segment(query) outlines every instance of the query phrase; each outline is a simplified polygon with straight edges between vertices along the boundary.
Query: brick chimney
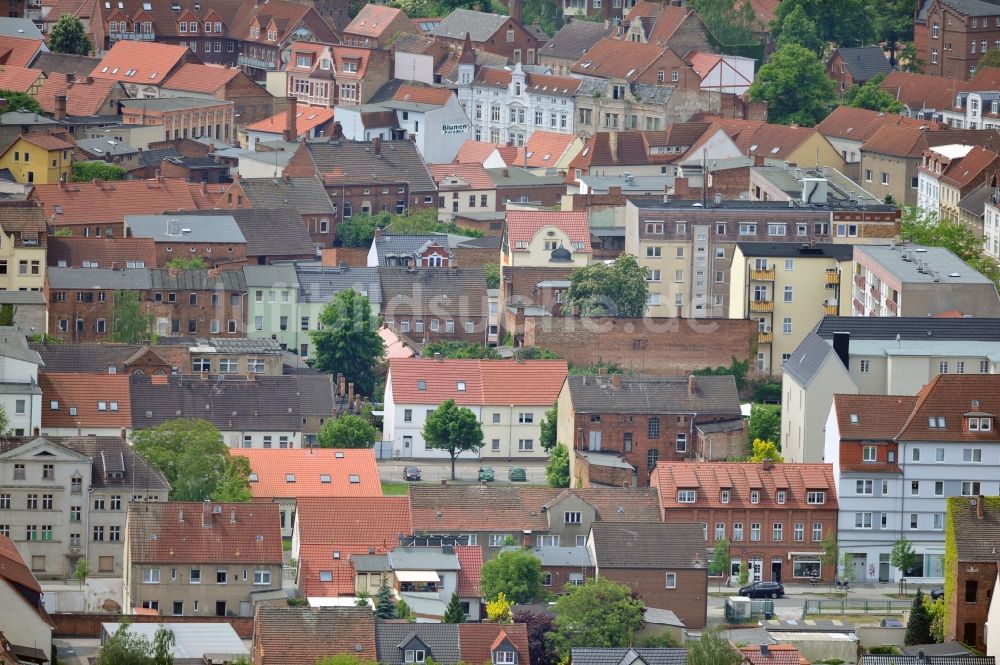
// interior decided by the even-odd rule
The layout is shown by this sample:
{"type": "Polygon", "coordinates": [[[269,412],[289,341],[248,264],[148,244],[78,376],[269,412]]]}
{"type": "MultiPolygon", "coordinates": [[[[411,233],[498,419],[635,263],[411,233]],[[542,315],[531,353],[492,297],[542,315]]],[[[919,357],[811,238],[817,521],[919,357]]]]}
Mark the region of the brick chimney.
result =
{"type": "Polygon", "coordinates": [[[202,527],[212,527],[212,506],[210,500],[205,500],[202,505],[202,527]]]}
{"type": "Polygon", "coordinates": [[[621,374],[612,374],[611,377],[611,385],[613,389],[617,390],[621,388],[621,374]]]}
{"type": "Polygon", "coordinates": [[[976,506],[977,518],[980,520],[984,519],[985,513],[985,503],[983,494],[976,497],[976,506]]]}
{"type": "Polygon", "coordinates": [[[695,396],[697,391],[697,379],[695,375],[689,375],[688,380],[688,392],[690,396],[695,396]]]}
{"type": "Polygon", "coordinates": [[[55,118],[61,120],[66,118],[67,112],[67,96],[64,94],[55,96],[55,118]]]}
{"type": "Polygon", "coordinates": [[[382,142],[382,138],[379,136],[375,136],[372,141],[373,149],[373,153],[377,156],[381,155],[382,142]]]}
{"type": "Polygon", "coordinates": [[[510,18],[518,23],[522,23],[522,0],[508,0],[508,11],[510,18]]]}
{"type": "Polygon", "coordinates": [[[75,73],[68,73],[64,76],[66,76],[66,81],[67,87],[70,87],[75,81],[75,73]]]}
{"type": "Polygon", "coordinates": [[[296,129],[297,111],[297,98],[294,96],[287,96],[286,119],[285,127],[283,133],[283,140],[287,142],[295,142],[297,135],[296,129]]]}

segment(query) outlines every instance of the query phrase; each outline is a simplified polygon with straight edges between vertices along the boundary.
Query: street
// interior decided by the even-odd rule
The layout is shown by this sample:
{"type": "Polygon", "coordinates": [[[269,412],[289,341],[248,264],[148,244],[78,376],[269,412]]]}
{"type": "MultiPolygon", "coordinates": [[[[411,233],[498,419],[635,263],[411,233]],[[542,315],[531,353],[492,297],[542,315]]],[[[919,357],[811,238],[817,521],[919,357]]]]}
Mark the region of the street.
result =
{"type": "MultiPolygon", "coordinates": [[[[464,460],[459,458],[456,463],[456,480],[464,482],[478,482],[478,469],[482,466],[493,466],[496,484],[508,484],[508,470],[513,467],[520,467],[525,469],[528,484],[546,484],[545,471],[546,460],[538,459],[527,461],[520,460],[508,463],[505,459],[464,460]]],[[[403,469],[407,466],[418,466],[421,470],[421,482],[436,484],[451,477],[450,460],[379,460],[378,464],[381,481],[403,481],[403,469]]]]}
{"type": "MultiPolygon", "coordinates": [[[[841,599],[852,603],[859,601],[868,601],[873,604],[895,601],[900,604],[896,609],[897,613],[903,603],[887,594],[895,594],[898,590],[897,584],[885,584],[852,586],[851,591],[844,593],[835,591],[831,594],[829,584],[817,586],[786,584],[784,597],[774,600],[775,618],[800,620],[806,600],[824,600],[833,608],[841,599]]],[[[724,609],[726,597],[736,595],[737,591],[735,586],[727,588],[723,585],[721,594],[717,584],[710,582],[709,587],[708,615],[710,625],[724,624],[724,609]]],[[[875,622],[889,615],[883,614],[872,614],[872,621],[875,622]]],[[[835,619],[839,615],[829,613],[829,619],[835,619]]],[[[911,595],[902,602],[912,601],[911,595]]]]}

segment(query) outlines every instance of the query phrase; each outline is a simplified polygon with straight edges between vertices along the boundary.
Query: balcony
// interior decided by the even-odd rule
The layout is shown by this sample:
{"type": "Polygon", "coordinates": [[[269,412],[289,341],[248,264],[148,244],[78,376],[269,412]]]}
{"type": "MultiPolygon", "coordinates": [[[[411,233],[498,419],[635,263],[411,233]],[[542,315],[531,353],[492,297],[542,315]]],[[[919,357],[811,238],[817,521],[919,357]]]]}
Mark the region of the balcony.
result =
{"type": "Polygon", "coordinates": [[[109,32],[111,42],[114,42],[127,40],[134,41],[154,41],[156,37],[155,33],[137,32],[109,32]]]}
{"type": "Polygon", "coordinates": [[[751,269],[750,274],[750,279],[753,281],[769,281],[771,282],[775,281],[775,271],[774,267],[769,269],[751,269]]]}
{"type": "Polygon", "coordinates": [[[275,63],[269,60],[265,60],[244,55],[239,55],[237,63],[240,66],[244,66],[252,68],[267,70],[274,70],[277,68],[275,63]]]}
{"type": "Polygon", "coordinates": [[[885,302],[886,309],[894,315],[897,315],[898,307],[896,302],[888,298],[885,302]]]}
{"type": "Polygon", "coordinates": [[[773,332],[768,331],[766,332],[758,332],[757,340],[759,344],[769,344],[773,343],[773,332]]]}
{"type": "Polygon", "coordinates": [[[860,289],[864,289],[866,284],[865,281],[864,276],[857,273],[854,277],[854,282],[856,286],[860,289]]]}
{"type": "Polygon", "coordinates": [[[881,298],[881,292],[879,287],[873,286],[869,290],[870,294],[875,301],[879,301],[881,298]]]}
{"type": "Polygon", "coordinates": [[[824,311],[825,315],[830,316],[837,316],[839,312],[839,306],[836,304],[824,304],[824,311]]]}
{"type": "Polygon", "coordinates": [[[763,312],[772,312],[774,307],[773,301],[769,300],[751,300],[749,307],[750,312],[758,313],[763,312]]]}
{"type": "Polygon", "coordinates": [[[826,284],[831,285],[836,285],[840,283],[840,272],[835,269],[828,269],[826,272],[826,284]]]}

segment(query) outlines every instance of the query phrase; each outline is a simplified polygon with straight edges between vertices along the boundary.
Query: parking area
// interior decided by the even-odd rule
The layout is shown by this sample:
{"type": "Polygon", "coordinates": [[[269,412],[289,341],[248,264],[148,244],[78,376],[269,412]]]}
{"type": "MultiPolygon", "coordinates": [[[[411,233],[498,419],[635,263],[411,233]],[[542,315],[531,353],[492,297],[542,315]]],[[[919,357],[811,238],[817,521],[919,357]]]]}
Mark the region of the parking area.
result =
{"type": "MultiPolygon", "coordinates": [[[[545,484],[545,460],[518,461],[514,462],[483,460],[460,460],[456,461],[456,480],[462,482],[478,482],[478,473],[480,466],[491,466],[494,471],[494,483],[508,483],[508,470],[513,467],[524,468],[527,484],[545,484]]],[[[421,471],[421,483],[438,483],[443,480],[451,480],[451,466],[449,460],[380,460],[378,463],[380,476],[383,481],[404,481],[404,466],[418,466],[421,471]]]]}

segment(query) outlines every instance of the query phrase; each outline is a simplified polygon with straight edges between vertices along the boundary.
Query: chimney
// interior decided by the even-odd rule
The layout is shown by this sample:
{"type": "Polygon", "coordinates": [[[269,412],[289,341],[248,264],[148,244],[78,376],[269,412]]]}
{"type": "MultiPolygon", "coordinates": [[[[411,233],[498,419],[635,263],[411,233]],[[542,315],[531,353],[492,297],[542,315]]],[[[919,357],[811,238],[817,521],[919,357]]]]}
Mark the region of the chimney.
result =
{"type": "Polygon", "coordinates": [[[765,642],[761,642],[760,645],[760,654],[763,656],[767,656],[769,655],[769,651],[768,644],[765,642]]]}
{"type": "Polygon", "coordinates": [[[436,352],[433,354],[433,358],[435,362],[443,362],[443,360],[442,356],[440,352],[436,352]]]}
{"type": "Polygon", "coordinates": [[[125,443],[127,439],[126,431],[125,427],[120,430],[120,438],[123,443],[125,443]]]}
{"type": "Polygon", "coordinates": [[[184,523],[184,511],[185,510],[181,509],[178,512],[178,519],[179,523],[184,523]]]}
{"type": "Polygon", "coordinates": [[[207,195],[208,191],[207,182],[202,182],[201,185],[201,191],[202,195],[207,195]]]}
{"type": "Polygon", "coordinates": [[[374,232],[374,239],[377,240],[381,239],[382,234],[380,228],[376,228],[374,232]]]}
{"type": "Polygon", "coordinates": [[[343,397],[346,391],[346,380],[343,374],[338,373],[337,378],[338,396],[343,397]]]}
{"type": "Polygon", "coordinates": [[[611,377],[611,385],[613,389],[617,390],[621,388],[621,374],[612,374],[611,377]]]}
{"type": "MultiPolygon", "coordinates": [[[[609,132],[605,134],[608,136],[610,153],[612,159],[617,159],[617,140],[618,132],[609,132]]],[[[596,145],[596,139],[595,142],[596,145]]]]}
{"type": "Polygon", "coordinates": [[[55,96],[55,118],[61,120],[66,118],[67,112],[67,96],[64,94],[55,96]]]}
{"type": "Polygon", "coordinates": [[[294,96],[288,96],[287,99],[285,128],[283,132],[283,140],[287,142],[295,142],[297,135],[296,129],[297,107],[297,98],[294,96]]]}
{"type": "Polygon", "coordinates": [[[212,508],[210,500],[205,500],[202,505],[202,527],[212,527],[212,508]]]}
{"type": "Polygon", "coordinates": [[[849,356],[850,336],[850,332],[834,332],[833,337],[833,348],[838,357],[841,361],[845,368],[849,369],[849,356]]]}
{"type": "Polygon", "coordinates": [[[231,524],[235,524],[237,522],[236,515],[236,510],[234,507],[231,511],[230,522],[231,524]]]}
{"type": "Polygon", "coordinates": [[[508,0],[508,12],[512,20],[522,24],[522,0],[508,0]]]}
{"type": "Polygon", "coordinates": [[[372,141],[373,147],[373,152],[376,156],[380,156],[381,154],[382,138],[379,136],[375,136],[372,141]]]}
{"type": "Polygon", "coordinates": [[[347,386],[348,394],[348,404],[352,403],[354,400],[354,394],[355,388],[353,382],[348,382],[347,386]]]}
{"type": "Polygon", "coordinates": [[[766,471],[772,470],[774,466],[773,460],[769,459],[763,459],[762,462],[762,469],[766,471]]]}
{"type": "Polygon", "coordinates": [[[689,396],[695,396],[697,389],[697,377],[694,375],[688,375],[688,392],[689,396]]]}
{"type": "Polygon", "coordinates": [[[976,507],[977,517],[979,520],[983,520],[985,515],[985,509],[984,496],[979,494],[976,498],[976,507]]]}

